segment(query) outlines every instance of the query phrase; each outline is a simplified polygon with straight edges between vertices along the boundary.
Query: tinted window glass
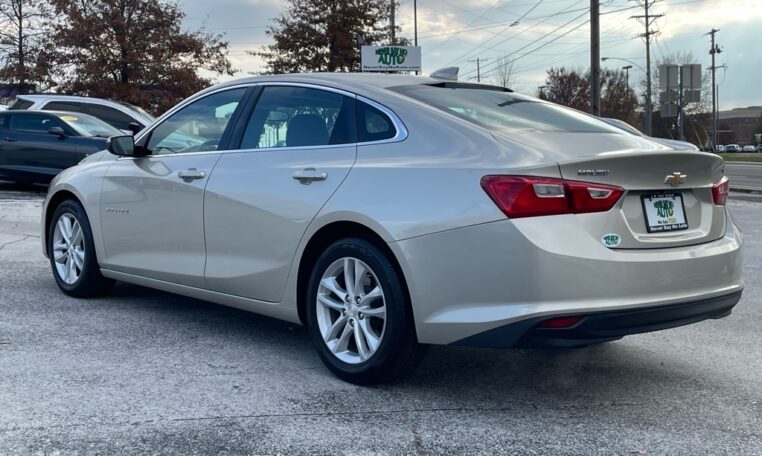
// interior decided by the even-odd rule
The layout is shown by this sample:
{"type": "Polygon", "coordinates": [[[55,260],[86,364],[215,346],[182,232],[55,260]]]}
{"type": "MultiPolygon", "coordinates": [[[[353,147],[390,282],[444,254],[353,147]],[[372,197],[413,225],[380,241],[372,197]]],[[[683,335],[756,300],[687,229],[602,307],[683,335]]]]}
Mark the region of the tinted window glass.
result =
{"type": "Polygon", "coordinates": [[[170,116],[152,131],[148,145],[148,149],[154,154],[162,154],[212,151],[217,150],[226,128],[229,122],[245,93],[246,89],[241,88],[226,91],[207,96],[184,107],[170,116]]]}
{"type": "Polygon", "coordinates": [[[416,85],[397,87],[393,90],[453,114],[461,118],[490,129],[607,133],[621,133],[620,130],[593,117],[565,107],[509,92],[455,83],[457,84],[416,85]]]}
{"type": "Polygon", "coordinates": [[[396,134],[396,129],[388,116],[374,107],[366,103],[358,102],[358,136],[360,142],[377,141],[393,138],[396,134]]]}
{"type": "Polygon", "coordinates": [[[44,107],[44,109],[54,111],[79,112],[83,111],[82,110],[80,103],[72,102],[62,102],[55,101],[47,103],[44,107]]]}
{"type": "Polygon", "coordinates": [[[8,116],[6,115],[0,115],[0,128],[5,129],[7,129],[8,125],[8,116]]]}
{"type": "Polygon", "coordinates": [[[10,128],[13,130],[47,133],[50,128],[55,127],[59,127],[64,128],[64,124],[57,119],[43,115],[29,114],[12,116],[10,128]]]}
{"type": "Polygon", "coordinates": [[[31,107],[34,103],[31,101],[29,101],[21,99],[17,99],[7,108],[10,110],[25,110],[31,107]]]}
{"type": "Polygon", "coordinates": [[[355,99],[337,93],[311,88],[279,86],[265,87],[249,120],[241,145],[242,149],[315,146],[352,143],[356,142],[355,114],[355,99]]]}
{"type": "Polygon", "coordinates": [[[85,103],[84,106],[87,113],[102,120],[107,123],[121,130],[129,130],[129,125],[131,122],[135,122],[132,117],[116,109],[106,106],[85,103]]]}

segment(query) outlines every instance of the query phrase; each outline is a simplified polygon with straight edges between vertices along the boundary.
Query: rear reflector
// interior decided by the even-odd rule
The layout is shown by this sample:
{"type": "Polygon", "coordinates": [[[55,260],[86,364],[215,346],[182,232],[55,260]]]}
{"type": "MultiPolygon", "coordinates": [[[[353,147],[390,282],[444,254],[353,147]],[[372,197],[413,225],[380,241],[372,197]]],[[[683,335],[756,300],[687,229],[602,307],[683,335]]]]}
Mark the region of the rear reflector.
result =
{"type": "Polygon", "coordinates": [[[495,203],[508,217],[513,218],[565,214],[604,212],[610,210],[617,202],[624,192],[622,188],[614,186],[552,178],[529,176],[512,176],[492,175],[481,178],[481,185],[485,191],[495,203]]]}
{"type": "Polygon", "coordinates": [[[562,329],[571,327],[577,324],[582,318],[581,316],[568,316],[562,317],[548,319],[541,322],[537,325],[539,328],[552,329],[562,329]]]}
{"type": "Polygon", "coordinates": [[[729,181],[725,175],[721,180],[713,185],[712,192],[714,204],[722,206],[726,204],[727,199],[729,190],[729,181]]]}

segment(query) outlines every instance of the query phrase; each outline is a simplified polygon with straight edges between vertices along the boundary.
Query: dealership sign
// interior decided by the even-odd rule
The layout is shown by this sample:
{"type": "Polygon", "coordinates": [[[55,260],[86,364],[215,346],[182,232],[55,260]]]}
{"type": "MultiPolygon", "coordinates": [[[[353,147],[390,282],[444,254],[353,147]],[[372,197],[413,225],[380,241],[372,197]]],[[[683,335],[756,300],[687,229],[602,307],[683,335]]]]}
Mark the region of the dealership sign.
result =
{"type": "Polygon", "coordinates": [[[421,71],[421,48],[414,46],[362,46],[361,53],[362,71],[375,72],[414,71],[421,71]]]}

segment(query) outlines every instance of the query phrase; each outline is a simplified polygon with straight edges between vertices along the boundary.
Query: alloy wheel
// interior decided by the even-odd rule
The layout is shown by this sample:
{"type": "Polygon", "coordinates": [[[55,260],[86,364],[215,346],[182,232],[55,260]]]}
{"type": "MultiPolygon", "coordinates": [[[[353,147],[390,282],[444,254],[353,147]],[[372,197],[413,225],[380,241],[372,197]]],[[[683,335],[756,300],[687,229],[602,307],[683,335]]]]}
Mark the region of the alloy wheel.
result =
{"type": "Polygon", "coordinates": [[[71,213],[63,213],[56,223],[53,238],[53,255],[56,271],[60,279],[68,285],[73,285],[78,281],[82,273],[85,262],[85,244],[84,235],[80,225],[76,218],[71,213]]]}
{"type": "Polygon", "coordinates": [[[368,265],[359,259],[351,257],[344,257],[333,262],[325,271],[319,284],[316,301],[317,321],[323,340],[332,354],[342,361],[349,364],[359,364],[371,358],[383,340],[386,324],[386,304],[383,290],[376,275],[368,265]]]}

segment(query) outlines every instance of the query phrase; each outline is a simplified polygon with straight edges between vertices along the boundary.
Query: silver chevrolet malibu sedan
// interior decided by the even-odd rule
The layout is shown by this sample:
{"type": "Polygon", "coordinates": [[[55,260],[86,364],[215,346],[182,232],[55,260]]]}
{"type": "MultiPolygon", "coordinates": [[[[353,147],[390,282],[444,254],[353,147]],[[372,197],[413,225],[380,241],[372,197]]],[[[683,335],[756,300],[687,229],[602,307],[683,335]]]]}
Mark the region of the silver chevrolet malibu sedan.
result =
{"type": "Polygon", "coordinates": [[[360,385],[390,381],[410,371],[419,362],[428,343],[498,347],[578,347],[729,315],[742,292],[741,254],[742,234],[725,205],[729,188],[722,159],[710,153],[678,151],[624,131],[579,112],[496,87],[411,76],[355,74],[308,74],[248,78],[218,85],[187,99],[134,138],[114,136],[106,150],[61,173],[52,183],[43,210],[43,244],[58,286],[70,296],[87,297],[106,291],[119,280],[218,303],[305,325],[320,359],[338,377],[360,385]]]}

